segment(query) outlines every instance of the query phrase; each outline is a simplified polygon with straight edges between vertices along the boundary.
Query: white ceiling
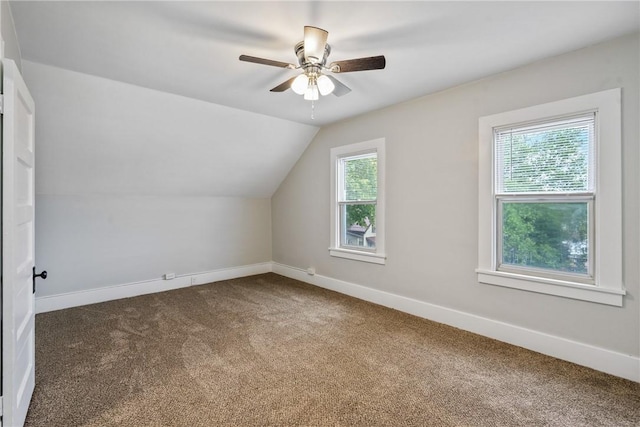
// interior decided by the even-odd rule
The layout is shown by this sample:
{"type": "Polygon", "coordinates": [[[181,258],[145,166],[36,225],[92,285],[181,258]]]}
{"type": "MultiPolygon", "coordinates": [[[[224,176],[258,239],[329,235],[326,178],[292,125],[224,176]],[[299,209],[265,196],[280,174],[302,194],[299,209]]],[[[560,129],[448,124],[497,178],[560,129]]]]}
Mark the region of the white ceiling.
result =
{"type": "Polygon", "coordinates": [[[554,1],[532,2],[307,2],[102,2],[11,2],[21,53],[24,59],[240,109],[319,126],[433,92],[622,35],[639,29],[639,5],[638,1],[616,2],[558,2],[554,1]],[[296,71],[238,61],[239,55],[244,54],[287,62],[295,62],[293,46],[302,39],[304,25],[313,25],[329,30],[330,61],[385,54],[387,69],[335,75],[354,91],[342,97],[327,96],[315,103],[315,120],[311,120],[311,104],[292,92],[270,93],[269,89],[295,75],[296,71]]]}

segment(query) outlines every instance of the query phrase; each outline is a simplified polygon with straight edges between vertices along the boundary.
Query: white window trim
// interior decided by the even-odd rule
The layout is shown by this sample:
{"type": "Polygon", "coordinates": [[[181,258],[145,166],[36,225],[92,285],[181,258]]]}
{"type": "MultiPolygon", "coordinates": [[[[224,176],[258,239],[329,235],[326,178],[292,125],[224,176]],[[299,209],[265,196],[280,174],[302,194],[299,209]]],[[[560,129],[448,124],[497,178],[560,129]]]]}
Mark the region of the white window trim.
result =
{"type": "Polygon", "coordinates": [[[621,90],[618,88],[484,117],[479,118],[479,222],[477,279],[480,283],[506,287],[617,306],[622,306],[625,292],[622,279],[622,197],[621,174],[621,90]],[[494,192],[494,144],[493,140],[494,128],[542,120],[586,111],[596,111],[596,143],[595,152],[596,160],[595,237],[594,247],[595,259],[595,269],[594,285],[507,272],[497,270],[496,231],[494,192]]]}
{"type": "Polygon", "coordinates": [[[330,152],[331,163],[330,172],[330,193],[331,201],[330,228],[331,234],[329,252],[331,256],[378,264],[386,264],[385,241],[385,138],[373,140],[332,148],[330,152]],[[337,169],[338,160],[342,158],[368,152],[377,152],[377,185],[378,183],[376,210],[376,251],[347,249],[340,246],[339,213],[337,199],[338,190],[337,169]]]}

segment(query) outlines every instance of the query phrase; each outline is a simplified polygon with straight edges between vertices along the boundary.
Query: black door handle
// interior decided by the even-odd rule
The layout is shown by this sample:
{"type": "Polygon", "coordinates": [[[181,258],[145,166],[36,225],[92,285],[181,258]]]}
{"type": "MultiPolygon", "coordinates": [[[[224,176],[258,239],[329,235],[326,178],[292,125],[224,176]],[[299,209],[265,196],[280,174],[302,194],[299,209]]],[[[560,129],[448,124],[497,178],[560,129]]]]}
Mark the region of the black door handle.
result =
{"type": "Polygon", "coordinates": [[[43,271],[39,274],[36,274],[36,268],[37,267],[33,266],[32,273],[33,288],[32,292],[35,293],[36,289],[36,278],[39,277],[43,279],[46,279],[47,277],[47,271],[43,271]]]}

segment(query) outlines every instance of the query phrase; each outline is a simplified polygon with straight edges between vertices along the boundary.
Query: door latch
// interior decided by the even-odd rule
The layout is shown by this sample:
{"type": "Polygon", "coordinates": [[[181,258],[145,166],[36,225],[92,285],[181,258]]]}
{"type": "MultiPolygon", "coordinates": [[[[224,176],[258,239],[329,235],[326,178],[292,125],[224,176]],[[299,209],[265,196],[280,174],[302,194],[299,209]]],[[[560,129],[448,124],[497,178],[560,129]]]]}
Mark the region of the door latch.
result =
{"type": "Polygon", "coordinates": [[[36,268],[37,267],[33,266],[32,273],[33,288],[32,292],[35,293],[36,289],[36,278],[41,277],[39,278],[46,279],[47,277],[47,271],[43,271],[39,274],[36,274],[36,268]]]}

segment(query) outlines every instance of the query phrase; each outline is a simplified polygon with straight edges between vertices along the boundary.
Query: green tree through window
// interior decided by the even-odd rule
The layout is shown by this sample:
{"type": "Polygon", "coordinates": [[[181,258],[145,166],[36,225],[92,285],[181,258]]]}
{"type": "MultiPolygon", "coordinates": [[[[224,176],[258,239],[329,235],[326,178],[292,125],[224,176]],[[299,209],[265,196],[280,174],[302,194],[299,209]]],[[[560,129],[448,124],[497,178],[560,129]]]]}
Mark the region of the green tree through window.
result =
{"type": "MultiPolygon", "coordinates": [[[[355,201],[377,200],[377,158],[373,155],[371,156],[346,160],[345,163],[345,200],[357,202],[355,201]]],[[[356,224],[366,228],[370,224],[375,227],[376,212],[376,208],[375,204],[354,204],[346,205],[348,222],[347,227],[356,224]]]]}
{"type": "Polygon", "coordinates": [[[557,270],[584,274],[588,272],[587,230],[588,212],[587,203],[512,203],[504,202],[503,207],[503,247],[502,251],[503,263],[524,266],[557,270]]]}

